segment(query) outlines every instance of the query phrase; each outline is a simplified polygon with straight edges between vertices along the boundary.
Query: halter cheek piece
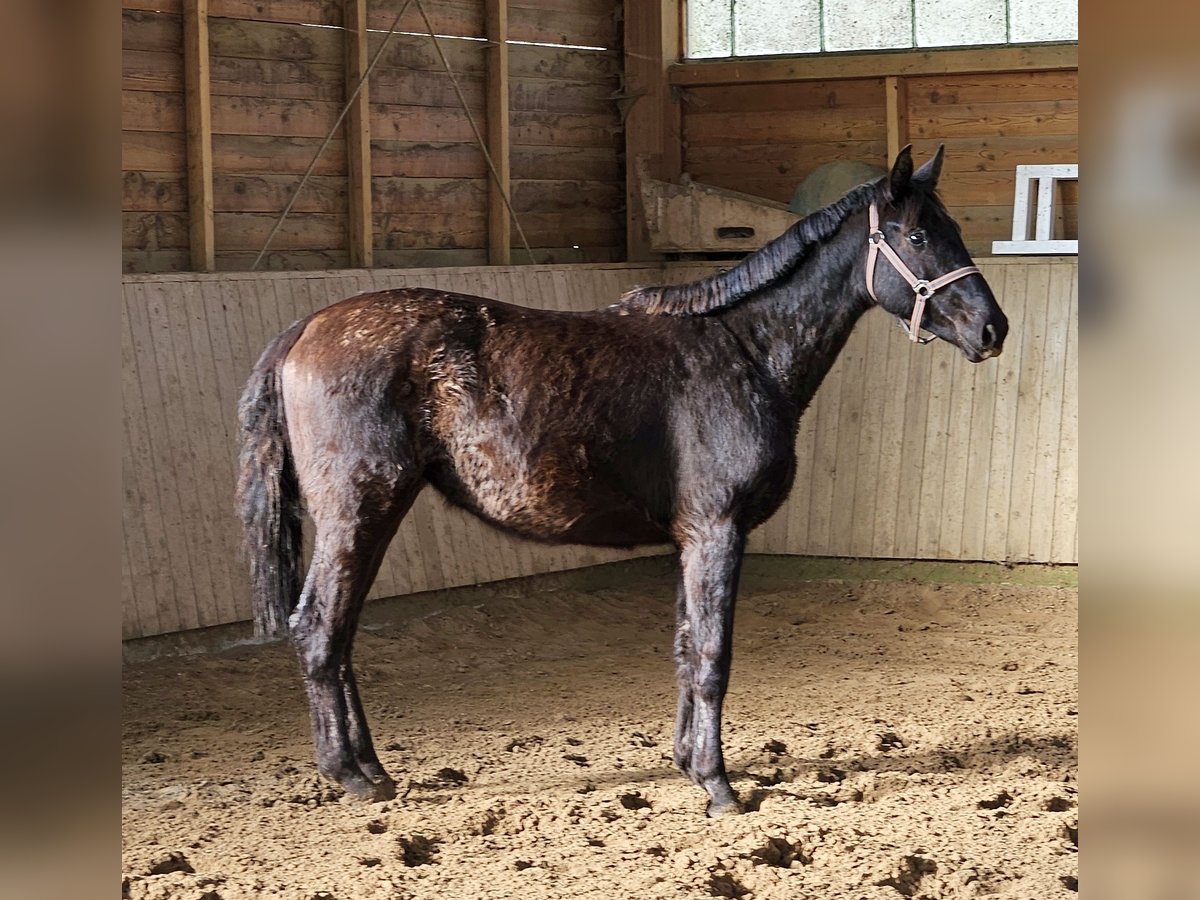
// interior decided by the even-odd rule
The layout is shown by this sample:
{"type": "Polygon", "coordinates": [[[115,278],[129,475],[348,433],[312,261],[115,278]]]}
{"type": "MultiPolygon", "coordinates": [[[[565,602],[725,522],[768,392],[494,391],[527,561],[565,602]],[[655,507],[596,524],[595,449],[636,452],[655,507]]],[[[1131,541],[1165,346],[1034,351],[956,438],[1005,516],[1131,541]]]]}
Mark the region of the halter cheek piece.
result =
{"type": "Polygon", "coordinates": [[[873,202],[869,208],[868,254],[866,264],[866,286],[869,294],[875,301],[880,302],[874,291],[874,272],[880,251],[909,285],[915,294],[915,303],[910,323],[897,316],[898,321],[913,342],[924,344],[933,340],[936,336],[931,334],[925,338],[920,335],[922,321],[927,300],[938,290],[959,279],[972,274],[981,274],[976,265],[959,268],[938,277],[931,281],[917,278],[887,241],[880,227],[878,210],[873,202]]]}

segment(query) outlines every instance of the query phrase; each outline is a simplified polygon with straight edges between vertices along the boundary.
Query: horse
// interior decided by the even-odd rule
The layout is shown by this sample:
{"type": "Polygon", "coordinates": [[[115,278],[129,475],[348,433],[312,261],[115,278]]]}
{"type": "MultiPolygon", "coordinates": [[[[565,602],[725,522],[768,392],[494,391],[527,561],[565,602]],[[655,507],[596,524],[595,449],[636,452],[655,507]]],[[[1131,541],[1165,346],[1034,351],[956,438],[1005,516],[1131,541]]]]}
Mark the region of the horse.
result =
{"type": "Polygon", "coordinates": [[[899,318],[915,342],[941,338],[976,363],[1000,353],[1009,325],[936,191],[944,148],[916,171],[907,146],[885,176],[852,189],[727,270],[688,284],[637,287],[606,308],[585,312],[544,311],[433,289],[407,288],[362,294],[335,303],[290,326],[265,348],[239,401],[241,447],[237,496],[250,563],[256,633],[264,639],[290,635],[301,663],[319,772],[363,800],[391,799],[396,791],[373,746],[352,668],[352,646],[361,606],[397,526],[425,485],[501,530],[541,541],[617,547],[670,543],[677,549],[679,570],[673,652],[679,686],[673,754],[677,767],[706,792],[710,817],[743,811],[727,775],[721,744],[722,707],[730,672],[735,597],[747,534],[773,514],[791,490],[799,420],[863,312],[876,305],[899,318]],[[301,586],[302,507],[316,527],[311,561],[301,586]]]}

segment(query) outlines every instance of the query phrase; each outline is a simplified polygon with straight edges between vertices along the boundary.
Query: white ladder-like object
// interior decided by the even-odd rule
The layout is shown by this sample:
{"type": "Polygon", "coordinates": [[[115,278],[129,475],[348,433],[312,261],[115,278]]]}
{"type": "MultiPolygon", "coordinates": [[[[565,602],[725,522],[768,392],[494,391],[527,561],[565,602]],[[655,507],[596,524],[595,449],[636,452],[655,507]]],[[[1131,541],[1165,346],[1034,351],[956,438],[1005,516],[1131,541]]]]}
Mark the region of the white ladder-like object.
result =
{"type": "Polygon", "coordinates": [[[1057,165],[1017,165],[1016,170],[1016,185],[1014,203],[1012,239],[1008,241],[993,241],[992,249],[993,254],[1078,254],[1078,240],[1056,240],[1052,238],[1054,221],[1054,208],[1057,192],[1057,181],[1078,180],[1078,164],[1061,164],[1057,165]],[[1034,237],[1029,236],[1031,208],[1036,210],[1034,237]],[[1036,189],[1036,204],[1033,198],[1036,189]]]}

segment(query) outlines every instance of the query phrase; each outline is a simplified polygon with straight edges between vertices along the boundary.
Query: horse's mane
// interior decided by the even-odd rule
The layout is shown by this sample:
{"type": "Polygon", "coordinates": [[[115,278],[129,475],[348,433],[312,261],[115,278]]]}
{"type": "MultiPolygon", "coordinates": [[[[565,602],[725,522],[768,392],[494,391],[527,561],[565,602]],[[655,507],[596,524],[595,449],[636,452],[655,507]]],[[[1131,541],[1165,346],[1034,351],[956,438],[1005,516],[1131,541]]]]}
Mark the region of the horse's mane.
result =
{"type": "Polygon", "coordinates": [[[731,268],[694,282],[676,285],[638,286],[627,292],[608,309],[623,315],[635,313],[678,316],[701,315],[728,307],[783,278],[795,269],[813,247],[830,238],[849,216],[865,208],[873,201],[884,203],[888,201],[886,177],[853,188],[840,199],[793,224],[781,235],[731,268]]]}

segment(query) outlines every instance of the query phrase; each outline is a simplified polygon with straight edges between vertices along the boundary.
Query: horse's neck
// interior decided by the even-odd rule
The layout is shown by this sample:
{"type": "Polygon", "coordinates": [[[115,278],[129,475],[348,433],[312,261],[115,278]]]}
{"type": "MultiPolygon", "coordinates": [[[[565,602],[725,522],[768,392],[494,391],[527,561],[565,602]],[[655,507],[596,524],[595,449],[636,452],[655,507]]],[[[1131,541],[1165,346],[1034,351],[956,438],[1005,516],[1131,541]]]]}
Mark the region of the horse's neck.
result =
{"type": "Polygon", "coordinates": [[[854,241],[846,227],[799,265],[789,277],[721,314],[725,324],[736,334],[748,352],[755,355],[758,368],[770,374],[782,393],[797,404],[797,412],[803,411],[832,366],[859,318],[871,305],[863,285],[859,284],[866,241],[854,241]]]}

